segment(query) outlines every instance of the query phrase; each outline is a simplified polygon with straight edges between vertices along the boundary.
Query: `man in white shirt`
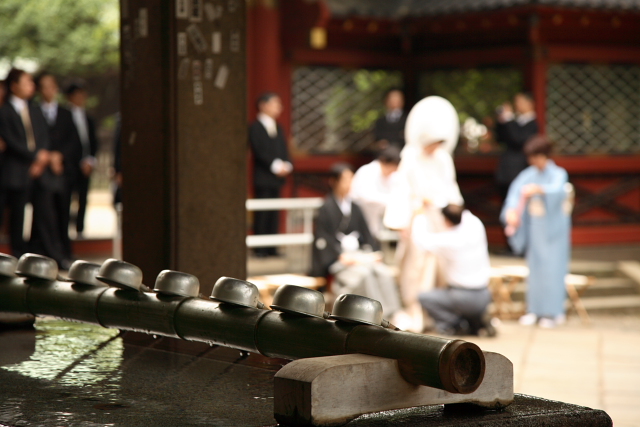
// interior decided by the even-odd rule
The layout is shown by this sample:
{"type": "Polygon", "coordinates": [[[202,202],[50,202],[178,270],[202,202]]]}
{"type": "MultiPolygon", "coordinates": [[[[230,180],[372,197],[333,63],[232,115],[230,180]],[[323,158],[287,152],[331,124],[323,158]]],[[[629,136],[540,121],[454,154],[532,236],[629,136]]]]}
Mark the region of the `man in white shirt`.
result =
{"type": "Polygon", "coordinates": [[[492,298],[488,286],[490,278],[490,265],[485,228],[481,221],[469,211],[458,205],[449,205],[441,210],[445,220],[445,232],[430,232],[426,217],[416,218],[412,232],[412,240],[420,250],[436,253],[441,257],[447,286],[419,294],[419,300],[423,307],[435,321],[437,332],[446,335],[465,333],[477,335],[483,328],[489,336],[495,335],[495,330],[483,317],[492,298]]]}
{"type": "Polygon", "coordinates": [[[384,224],[387,228],[400,231],[401,239],[398,245],[397,255],[399,267],[399,284],[404,305],[410,318],[400,323],[399,327],[414,332],[422,332],[423,312],[417,297],[420,292],[434,288],[441,277],[437,256],[417,250],[409,237],[414,219],[418,217],[426,217],[432,231],[440,231],[444,227],[441,208],[449,204],[462,204],[463,200],[456,179],[455,167],[451,156],[443,146],[444,141],[439,134],[432,136],[427,134],[414,145],[409,144],[402,150],[402,158],[394,182],[391,198],[384,216],[384,224]]]}
{"type": "Polygon", "coordinates": [[[354,201],[361,207],[368,225],[369,229],[374,237],[378,237],[383,225],[382,223],[386,207],[391,196],[393,179],[397,170],[400,159],[400,150],[395,146],[389,146],[381,152],[377,159],[359,168],[355,174],[353,180],[350,194],[354,201]]]}

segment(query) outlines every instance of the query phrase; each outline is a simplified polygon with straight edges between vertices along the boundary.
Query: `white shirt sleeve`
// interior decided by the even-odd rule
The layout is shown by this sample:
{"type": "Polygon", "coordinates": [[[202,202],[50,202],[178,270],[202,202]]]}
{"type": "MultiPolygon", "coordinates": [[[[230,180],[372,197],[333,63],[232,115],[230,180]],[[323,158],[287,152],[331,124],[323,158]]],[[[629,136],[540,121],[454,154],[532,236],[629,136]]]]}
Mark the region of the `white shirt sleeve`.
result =
{"type": "Polygon", "coordinates": [[[270,166],[270,169],[272,173],[276,175],[283,171],[285,166],[284,167],[285,162],[279,158],[275,158],[277,159],[274,159],[270,166]]]}
{"type": "Polygon", "coordinates": [[[426,215],[417,215],[414,219],[412,226],[412,232],[411,237],[413,242],[420,250],[428,252],[435,252],[448,247],[455,247],[459,239],[456,235],[457,234],[450,231],[436,232],[429,231],[428,221],[426,215]]]}
{"type": "Polygon", "coordinates": [[[380,188],[382,178],[382,174],[379,163],[375,162],[362,166],[355,174],[352,182],[351,195],[357,202],[372,203],[383,206],[386,206],[389,198],[389,194],[386,194],[382,188],[380,188]]]}

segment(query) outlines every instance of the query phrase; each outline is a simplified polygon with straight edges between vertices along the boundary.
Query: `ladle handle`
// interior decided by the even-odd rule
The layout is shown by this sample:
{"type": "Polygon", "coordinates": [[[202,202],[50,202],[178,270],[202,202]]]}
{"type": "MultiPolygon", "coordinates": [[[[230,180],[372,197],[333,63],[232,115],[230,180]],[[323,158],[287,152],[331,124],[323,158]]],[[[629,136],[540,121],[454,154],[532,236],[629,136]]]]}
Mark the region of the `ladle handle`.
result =
{"type": "Polygon", "coordinates": [[[262,302],[258,301],[257,306],[258,309],[265,309],[265,305],[262,302]]]}

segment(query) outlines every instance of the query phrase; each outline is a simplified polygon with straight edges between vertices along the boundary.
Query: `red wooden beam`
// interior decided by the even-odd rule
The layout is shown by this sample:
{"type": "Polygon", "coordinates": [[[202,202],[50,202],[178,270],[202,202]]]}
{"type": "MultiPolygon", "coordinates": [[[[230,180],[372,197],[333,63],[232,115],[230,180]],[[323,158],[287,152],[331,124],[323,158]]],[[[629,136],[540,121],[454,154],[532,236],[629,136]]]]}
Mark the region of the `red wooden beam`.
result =
{"type": "Polygon", "coordinates": [[[291,50],[288,54],[288,58],[292,63],[302,65],[326,65],[352,67],[371,67],[394,68],[399,67],[406,63],[411,61],[412,57],[398,53],[384,53],[372,51],[339,49],[314,50],[309,48],[298,48],[291,50]]]}
{"type": "Polygon", "coordinates": [[[548,61],[559,62],[575,61],[584,62],[615,63],[615,62],[632,63],[640,64],[640,47],[634,46],[591,46],[583,44],[560,44],[556,45],[550,45],[546,47],[548,61]]]}
{"type": "MultiPolygon", "coordinates": [[[[557,164],[565,168],[569,174],[611,174],[640,173],[640,155],[632,155],[608,156],[604,155],[602,156],[556,156],[553,159],[557,164]]],[[[489,175],[493,174],[497,166],[498,156],[457,156],[454,160],[458,174],[484,174],[489,175]]]]}
{"type": "Polygon", "coordinates": [[[469,68],[482,65],[512,65],[523,64],[527,58],[527,48],[524,46],[507,46],[503,47],[495,47],[472,49],[460,49],[416,55],[415,62],[415,67],[420,68],[454,67],[469,68]]]}

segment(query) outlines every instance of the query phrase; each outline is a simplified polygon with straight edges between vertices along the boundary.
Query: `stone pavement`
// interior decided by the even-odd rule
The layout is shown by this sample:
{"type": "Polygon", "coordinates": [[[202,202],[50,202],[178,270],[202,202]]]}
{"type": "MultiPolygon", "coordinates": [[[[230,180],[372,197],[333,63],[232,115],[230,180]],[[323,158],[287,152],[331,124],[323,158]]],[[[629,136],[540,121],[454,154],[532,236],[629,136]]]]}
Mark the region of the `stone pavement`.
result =
{"type": "Polygon", "coordinates": [[[619,316],[613,315],[592,317],[593,325],[589,327],[583,326],[575,316],[570,317],[566,325],[553,329],[543,329],[534,326],[524,327],[514,321],[504,322],[498,327],[499,335],[495,338],[465,338],[478,344],[483,350],[501,353],[514,363],[514,382],[515,392],[576,404],[606,411],[613,420],[616,427],[640,426],[640,316],[619,316]]]}

